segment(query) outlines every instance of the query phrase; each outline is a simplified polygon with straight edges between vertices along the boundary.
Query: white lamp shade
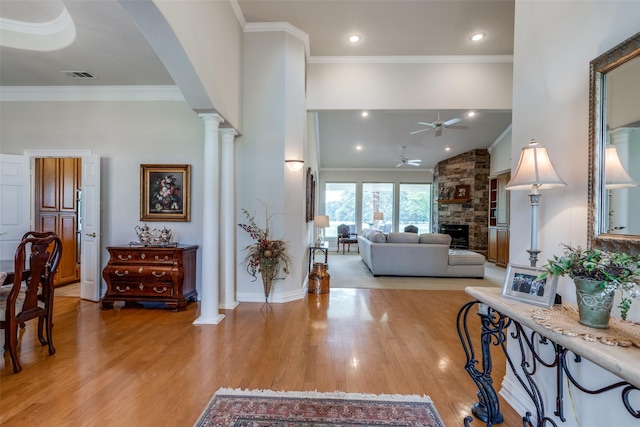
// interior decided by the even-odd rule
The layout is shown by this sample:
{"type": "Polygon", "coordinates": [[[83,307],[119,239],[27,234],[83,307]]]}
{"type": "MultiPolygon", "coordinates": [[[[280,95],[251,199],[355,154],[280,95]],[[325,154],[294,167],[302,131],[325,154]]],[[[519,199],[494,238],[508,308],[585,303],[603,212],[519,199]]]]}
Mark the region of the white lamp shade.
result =
{"type": "Polygon", "coordinates": [[[615,189],[628,188],[638,186],[638,184],[627,172],[624,168],[620,160],[615,146],[610,146],[606,148],[605,169],[605,189],[615,189]]]}
{"type": "Polygon", "coordinates": [[[509,190],[523,190],[565,187],[566,183],[556,173],[550,160],[547,151],[545,147],[532,140],[530,144],[522,148],[519,161],[514,174],[512,178],[505,188],[509,190]]]}
{"type": "Polygon", "coordinates": [[[383,220],[384,218],[384,216],[382,212],[374,212],[373,215],[373,219],[376,220],[383,220]]]}
{"type": "Polygon", "coordinates": [[[330,223],[329,216],[323,215],[318,215],[314,217],[314,223],[315,227],[320,228],[324,228],[329,227],[330,223]]]}

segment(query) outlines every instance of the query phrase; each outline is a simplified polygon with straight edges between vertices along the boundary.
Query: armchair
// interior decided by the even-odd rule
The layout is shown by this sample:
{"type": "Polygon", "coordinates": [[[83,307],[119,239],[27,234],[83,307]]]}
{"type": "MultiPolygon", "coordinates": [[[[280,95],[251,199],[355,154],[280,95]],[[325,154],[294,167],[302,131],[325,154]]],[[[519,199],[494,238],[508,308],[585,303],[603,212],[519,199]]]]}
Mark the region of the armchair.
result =
{"type": "Polygon", "coordinates": [[[359,254],[358,236],[355,232],[355,225],[350,225],[342,224],[338,226],[338,234],[337,232],[338,240],[338,245],[337,252],[341,251],[340,250],[340,244],[342,244],[342,249],[343,255],[345,252],[345,244],[347,247],[347,252],[350,252],[350,245],[355,244],[358,249],[359,254]]]}

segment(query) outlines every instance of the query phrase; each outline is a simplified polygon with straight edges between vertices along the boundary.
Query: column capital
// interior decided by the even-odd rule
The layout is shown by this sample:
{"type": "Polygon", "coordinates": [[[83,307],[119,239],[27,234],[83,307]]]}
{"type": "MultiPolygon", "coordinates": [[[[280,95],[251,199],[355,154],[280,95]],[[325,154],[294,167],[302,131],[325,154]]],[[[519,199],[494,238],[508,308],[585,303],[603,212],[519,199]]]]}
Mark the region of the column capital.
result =
{"type": "Polygon", "coordinates": [[[231,128],[219,128],[218,132],[222,137],[223,138],[223,142],[233,141],[234,137],[238,135],[238,133],[235,129],[231,128]]]}
{"type": "Polygon", "coordinates": [[[203,119],[205,123],[205,125],[211,125],[216,127],[220,125],[219,124],[224,122],[224,118],[218,114],[216,113],[202,113],[197,115],[203,119]]]}

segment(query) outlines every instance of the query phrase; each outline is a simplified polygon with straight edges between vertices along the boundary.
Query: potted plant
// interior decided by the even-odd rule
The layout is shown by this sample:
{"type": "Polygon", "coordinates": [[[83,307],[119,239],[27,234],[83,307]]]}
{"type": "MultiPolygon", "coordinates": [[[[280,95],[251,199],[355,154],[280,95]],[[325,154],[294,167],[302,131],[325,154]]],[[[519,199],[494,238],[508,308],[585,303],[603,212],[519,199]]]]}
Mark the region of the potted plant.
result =
{"type": "Polygon", "coordinates": [[[640,288],[637,284],[640,280],[640,255],[629,255],[625,253],[616,253],[603,251],[595,248],[583,248],[564,244],[564,253],[560,256],[555,256],[542,268],[544,272],[539,277],[543,278],[550,275],[567,276],[574,280],[579,310],[580,323],[597,328],[607,328],[614,295],[616,291],[621,291],[622,300],[619,306],[622,319],[626,319],[632,300],[640,298],[640,288]]]}

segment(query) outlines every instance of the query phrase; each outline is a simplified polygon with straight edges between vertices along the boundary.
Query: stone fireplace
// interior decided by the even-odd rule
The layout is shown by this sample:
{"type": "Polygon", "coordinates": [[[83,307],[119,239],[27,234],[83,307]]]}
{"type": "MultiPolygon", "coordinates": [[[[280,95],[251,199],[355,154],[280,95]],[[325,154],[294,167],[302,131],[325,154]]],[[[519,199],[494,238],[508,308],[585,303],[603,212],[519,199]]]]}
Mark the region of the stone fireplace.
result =
{"type": "Polygon", "coordinates": [[[436,167],[434,173],[434,195],[435,205],[432,211],[434,215],[434,232],[440,232],[441,225],[456,226],[463,225],[468,226],[468,249],[487,255],[488,241],[488,204],[489,190],[490,154],[484,148],[467,152],[441,162],[436,167]],[[456,199],[453,195],[457,185],[469,185],[468,199],[456,199]]]}

